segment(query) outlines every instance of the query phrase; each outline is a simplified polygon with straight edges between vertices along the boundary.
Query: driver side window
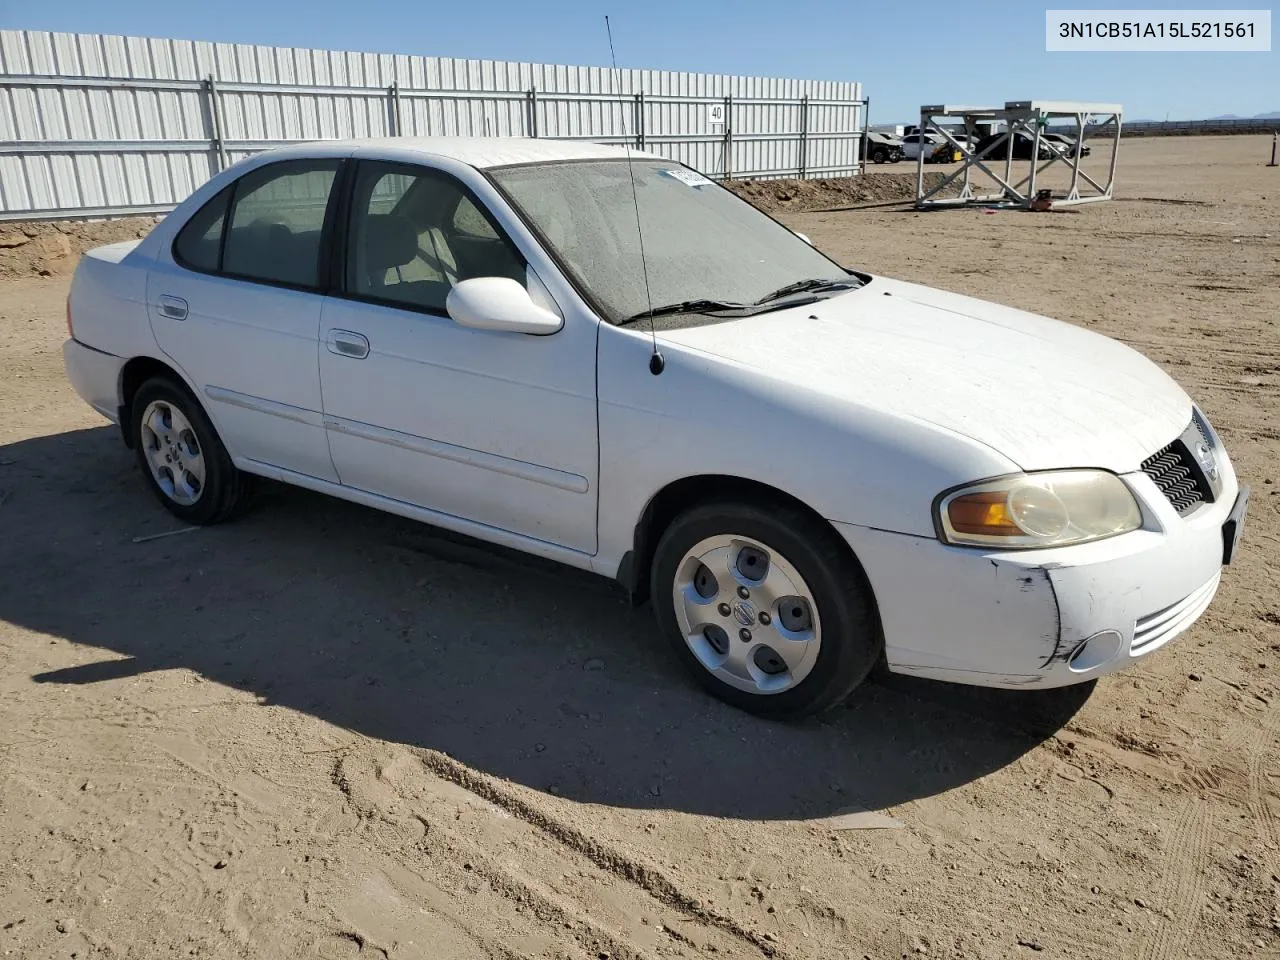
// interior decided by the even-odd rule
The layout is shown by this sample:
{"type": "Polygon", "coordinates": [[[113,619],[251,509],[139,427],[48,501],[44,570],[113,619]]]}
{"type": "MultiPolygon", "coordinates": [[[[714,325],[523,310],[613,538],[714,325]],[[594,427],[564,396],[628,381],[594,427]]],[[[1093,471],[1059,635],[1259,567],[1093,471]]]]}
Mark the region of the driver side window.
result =
{"type": "Polygon", "coordinates": [[[347,237],[346,292],[357,297],[433,313],[443,313],[448,292],[461,280],[484,276],[505,276],[525,283],[525,263],[514,246],[456,179],[440,172],[388,163],[362,161],[358,167],[347,237]]]}

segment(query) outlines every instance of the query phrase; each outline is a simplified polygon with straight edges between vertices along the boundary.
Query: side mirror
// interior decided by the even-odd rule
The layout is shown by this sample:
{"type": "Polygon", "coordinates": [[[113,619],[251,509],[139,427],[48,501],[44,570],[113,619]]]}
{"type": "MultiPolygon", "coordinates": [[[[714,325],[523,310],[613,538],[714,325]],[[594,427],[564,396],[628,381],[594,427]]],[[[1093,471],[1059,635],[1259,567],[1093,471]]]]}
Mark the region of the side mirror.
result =
{"type": "Polygon", "coordinates": [[[806,234],[796,231],[791,231],[798,237],[811,246],[813,246],[813,242],[806,234]]]}
{"type": "Polygon", "coordinates": [[[461,281],[452,288],[446,299],[446,309],[451,318],[461,326],[476,329],[538,335],[545,335],[557,332],[562,326],[561,318],[545,308],[535,304],[524,286],[507,277],[481,277],[461,281]]]}

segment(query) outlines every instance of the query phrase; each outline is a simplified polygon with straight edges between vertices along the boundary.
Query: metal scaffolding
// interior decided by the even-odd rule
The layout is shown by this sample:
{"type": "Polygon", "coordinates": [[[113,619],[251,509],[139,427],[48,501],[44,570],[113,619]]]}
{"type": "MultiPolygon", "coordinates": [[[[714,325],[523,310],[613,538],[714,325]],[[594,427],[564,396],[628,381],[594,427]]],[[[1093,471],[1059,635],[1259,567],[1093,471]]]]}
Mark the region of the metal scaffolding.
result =
{"type": "Polygon", "coordinates": [[[1006,102],[1003,107],[983,107],[960,105],[923,105],[920,111],[920,132],[940,134],[961,156],[961,166],[927,191],[924,184],[924,150],[917,161],[917,187],[915,204],[918,208],[991,204],[1011,204],[1031,207],[1037,196],[1037,178],[1054,163],[1063,162],[1071,169],[1070,185],[1065,196],[1050,200],[1050,209],[1112,199],[1123,109],[1120,104],[1035,100],[1006,102]],[[1105,186],[1081,169],[1081,150],[1086,129],[1094,133],[1109,126],[1113,144],[1105,186]],[[964,147],[940,121],[959,117],[972,147],[977,145],[979,131],[1003,124],[1002,133],[978,151],[964,147]],[[1051,119],[1074,120],[1075,150],[1070,150],[1042,136],[1051,119]],[[1027,174],[1014,184],[1014,146],[1020,134],[1031,141],[1027,174]],[[998,193],[975,194],[971,176],[976,167],[999,185],[998,193]],[[959,179],[962,183],[958,196],[942,198],[937,195],[959,179]],[[1003,159],[1003,177],[990,168],[1003,159]],[[1081,193],[1082,181],[1098,192],[1081,193]],[[1048,155],[1041,164],[1041,153],[1047,151],[1048,155]]]}

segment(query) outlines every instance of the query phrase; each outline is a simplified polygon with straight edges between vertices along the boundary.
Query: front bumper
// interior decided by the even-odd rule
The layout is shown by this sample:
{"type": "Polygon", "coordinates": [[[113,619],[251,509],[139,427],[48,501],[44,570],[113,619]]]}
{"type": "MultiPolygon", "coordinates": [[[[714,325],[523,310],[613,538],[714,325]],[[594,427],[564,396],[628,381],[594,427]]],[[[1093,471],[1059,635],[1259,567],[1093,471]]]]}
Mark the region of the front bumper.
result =
{"type": "Polygon", "coordinates": [[[1242,492],[1225,454],[1219,454],[1224,479],[1218,498],[1182,518],[1145,473],[1124,476],[1144,509],[1143,529],[1089,544],[1033,551],[990,551],[946,545],[936,540],[838,523],[836,527],[860,559],[875,592],[883,626],[889,668],[896,672],[985,686],[1045,688],[1073,684],[1115,672],[1168,643],[1203,614],[1216,592],[1224,557],[1224,529],[1242,492]]]}

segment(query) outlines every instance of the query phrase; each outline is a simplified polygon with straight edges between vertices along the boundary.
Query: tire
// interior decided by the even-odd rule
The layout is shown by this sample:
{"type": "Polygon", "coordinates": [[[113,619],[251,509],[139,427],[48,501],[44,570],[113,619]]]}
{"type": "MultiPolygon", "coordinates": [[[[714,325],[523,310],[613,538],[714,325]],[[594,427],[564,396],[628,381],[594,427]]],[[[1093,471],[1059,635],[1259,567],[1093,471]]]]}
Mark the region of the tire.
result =
{"type": "Polygon", "coordinates": [[[888,159],[888,154],[883,148],[873,151],[872,158],[873,162],[877,164],[884,164],[888,159]]]}
{"type": "Polygon", "coordinates": [[[154,377],[140,385],[130,404],[135,451],[139,467],[149,487],[167,510],[183,522],[196,525],[210,525],[230,519],[245,509],[251,492],[252,478],[237,469],[201,406],[184,386],[167,377],[154,377]],[[177,469],[182,471],[183,479],[177,479],[177,469]]]}
{"type": "Polygon", "coordinates": [[[651,569],[651,594],[659,627],[698,682],[714,696],[745,711],[779,720],[814,715],[843,702],[880,659],[883,641],[873,595],[863,571],[828,524],[797,507],[741,501],[717,501],[693,507],[672,521],[657,544],[651,569]],[[734,569],[764,561],[766,573],[756,582],[734,569]],[[805,605],[791,605],[800,596],[805,605]]]}

